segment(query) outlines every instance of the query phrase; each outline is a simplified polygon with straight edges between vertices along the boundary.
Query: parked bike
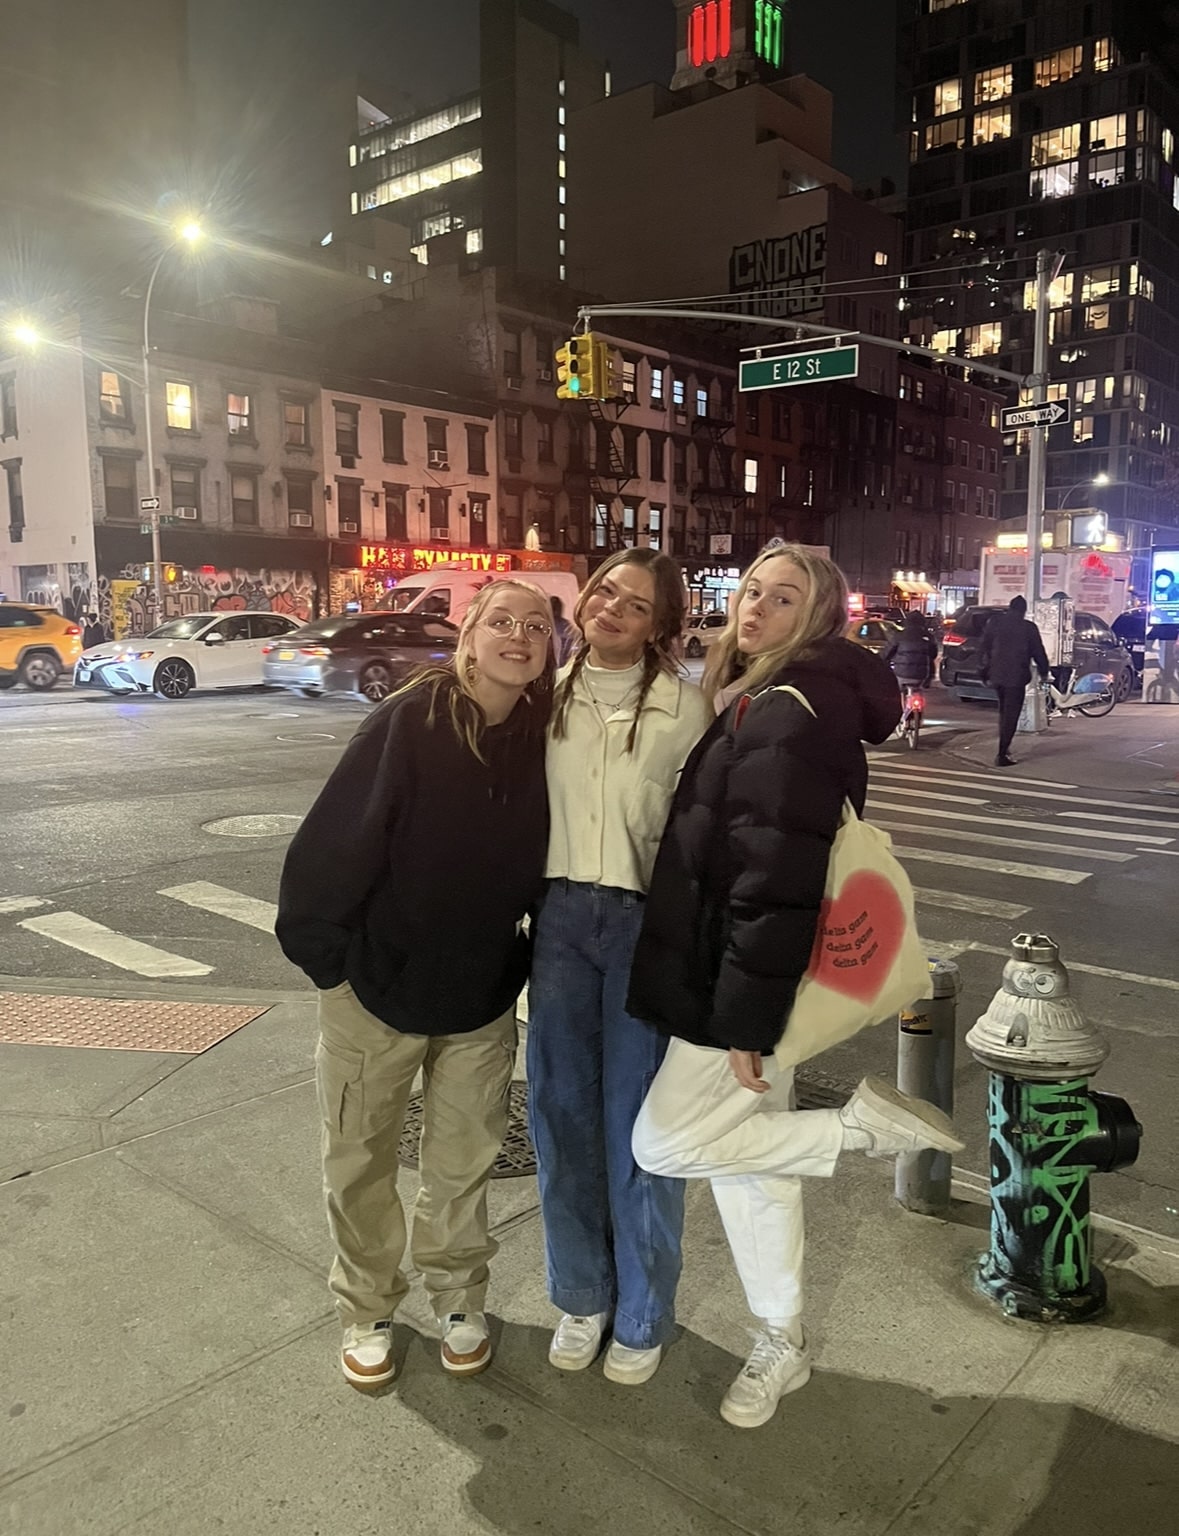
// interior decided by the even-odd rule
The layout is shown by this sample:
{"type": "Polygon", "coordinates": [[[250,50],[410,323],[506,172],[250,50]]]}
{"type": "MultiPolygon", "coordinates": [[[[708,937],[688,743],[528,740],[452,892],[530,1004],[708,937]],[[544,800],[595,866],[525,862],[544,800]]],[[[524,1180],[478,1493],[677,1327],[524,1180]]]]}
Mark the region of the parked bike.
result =
{"type": "Polygon", "coordinates": [[[1074,673],[1063,691],[1050,679],[1043,684],[1047,716],[1050,721],[1055,714],[1064,715],[1078,713],[1094,718],[1108,715],[1117,703],[1115,680],[1110,674],[1092,673],[1077,678],[1074,673]]]}

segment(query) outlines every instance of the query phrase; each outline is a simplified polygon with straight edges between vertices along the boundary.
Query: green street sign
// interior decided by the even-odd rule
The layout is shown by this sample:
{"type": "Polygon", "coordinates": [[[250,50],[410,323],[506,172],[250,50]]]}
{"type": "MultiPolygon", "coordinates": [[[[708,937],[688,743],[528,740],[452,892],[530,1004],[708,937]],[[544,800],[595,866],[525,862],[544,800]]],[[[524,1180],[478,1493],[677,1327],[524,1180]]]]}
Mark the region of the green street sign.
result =
{"type": "Polygon", "coordinates": [[[857,377],[859,370],[859,345],[850,345],[795,352],[771,359],[742,359],[739,366],[739,387],[741,391],[748,391],[822,382],[857,377]]]}
{"type": "Polygon", "coordinates": [[[140,526],[140,533],[145,535],[151,533],[152,529],[152,525],[149,523],[142,523],[140,526]]]}

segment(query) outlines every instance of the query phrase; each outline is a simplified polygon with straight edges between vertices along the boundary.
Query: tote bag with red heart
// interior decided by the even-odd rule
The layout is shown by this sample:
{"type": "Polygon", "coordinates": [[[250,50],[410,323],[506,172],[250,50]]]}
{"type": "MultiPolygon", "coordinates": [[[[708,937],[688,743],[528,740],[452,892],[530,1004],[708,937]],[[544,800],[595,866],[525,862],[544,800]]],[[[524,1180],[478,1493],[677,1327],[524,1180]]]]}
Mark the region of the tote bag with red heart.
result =
{"type": "MultiPolygon", "coordinates": [[[[882,831],[862,821],[848,801],[832,847],[815,945],[774,1057],[780,1068],[793,1067],[932,994],[928,964],[917,932],[913,891],[906,873],[891,851],[891,839],[882,831]]],[[[802,693],[788,685],[775,690],[790,693],[814,716],[815,712],[802,693]]]]}

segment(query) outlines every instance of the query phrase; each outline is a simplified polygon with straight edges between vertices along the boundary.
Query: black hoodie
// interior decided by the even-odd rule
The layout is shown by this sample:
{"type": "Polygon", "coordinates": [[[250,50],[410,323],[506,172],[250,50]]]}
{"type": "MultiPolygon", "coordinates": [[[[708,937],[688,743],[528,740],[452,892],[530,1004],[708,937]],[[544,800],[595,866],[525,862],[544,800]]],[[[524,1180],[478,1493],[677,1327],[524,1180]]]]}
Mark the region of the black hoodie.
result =
{"type": "Polygon", "coordinates": [[[684,767],[656,862],[631,975],[627,1010],[669,1034],[702,1046],[771,1052],[780,1039],[797,987],[811,959],[832,845],[846,798],[862,813],[867,787],[867,765],[861,741],[881,742],[893,731],[902,713],[898,687],[889,667],[872,653],[844,639],[829,639],[804,660],[788,662],[757,695],[738,697],[703,738],[684,767]],[[774,690],[784,683],[798,688],[814,711],[813,717],[791,694],[774,690]]]}
{"type": "Polygon", "coordinates": [[[492,1022],[510,1008],[526,978],[529,946],[517,927],[541,891],[548,835],[543,733],[526,731],[528,703],[520,702],[508,721],[483,733],[483,763],[455,735],[443,697],[433,726],[428,723],[429,693],[423,688],[385,702],[361,726],[291,843],[282,874],[276,932],[283,951],[322,990],[349,981],[363,1007],[400,1032],[419,1035],[464,1034],[492,1022]]]}

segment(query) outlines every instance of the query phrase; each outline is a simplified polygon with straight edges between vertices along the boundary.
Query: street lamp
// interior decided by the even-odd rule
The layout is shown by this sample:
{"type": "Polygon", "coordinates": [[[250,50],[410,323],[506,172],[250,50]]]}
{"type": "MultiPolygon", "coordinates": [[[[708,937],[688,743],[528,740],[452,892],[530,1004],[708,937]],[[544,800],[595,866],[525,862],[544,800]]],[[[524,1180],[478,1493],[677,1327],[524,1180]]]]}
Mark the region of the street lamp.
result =
{"type": "Polygon", "coordinates": [[[1063,510],[1066,506],[1069,499],[1076,491],[1088,486],[1099,488],[1110,485],[1110,476],[1104,472],[1100,472],[1090,480],[1082,480],[1068,490],[1061,499],[1057,510],[1063,510]]]}
{"type": "Polygon", "coordinates": [[[163,593],[159,498],[157,492],[153,447],[150,381],[150,320],[151,304],[155,283],[162,266],[170,252],[182,243],[194,248],[203,237],[203,229],[197,220],[187,220],[176,227],[174,240],[161,251],[152,269],[147,286],[144,303],[143,334],[144,420],[148,475],[148,492],[152,550],[153,587],[157,623],[163,619],[163,593]]]}
{"type": "Polygon", "coordinates": [[[41,337],[36,327],[26,321],[19,321],[9,326],[9,335],[16,344],[27,350],[34,350],[40,343],[41,337]]]}

